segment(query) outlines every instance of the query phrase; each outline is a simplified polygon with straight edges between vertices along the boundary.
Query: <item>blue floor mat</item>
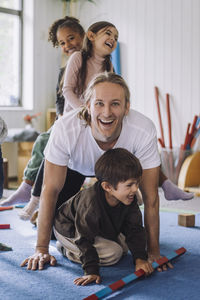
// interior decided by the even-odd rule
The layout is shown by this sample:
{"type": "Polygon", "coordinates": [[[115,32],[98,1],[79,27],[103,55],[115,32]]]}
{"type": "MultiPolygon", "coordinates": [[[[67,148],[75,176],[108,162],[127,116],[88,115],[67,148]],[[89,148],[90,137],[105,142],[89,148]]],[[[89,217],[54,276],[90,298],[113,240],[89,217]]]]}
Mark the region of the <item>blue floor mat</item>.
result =
{"type": "MultiPolygon", "coordinates": [[[[4,252],[0,252],[0,299],[5,300],[12,300],[16,299],[25,300],[32,299],[36,300],[42,299],[51,300],[82,299],[90,295],[95,293],[108,285],[134,272],[131,255],[129,254],[121,259],[120,262],[113,266],[101,268],[102,283],[99,285],[92,284],[84,287],[74,285],[72,281],[83,273],[80,265],[72,262],[62,256],[55,248],[55,241],[51,241],[50,251],[56,258],[58,263],[56,267],[47,267],[42,271],[29,271],[19,266],[24,259],[33,253],[36,240],[36,229],[31,223],[20,220],[17,214],[17,209],[10,211],[4,211],[0,212],[0,224],[10,223],[11,229],[0,230],[0,242],[12,247],[13,251],[4,252]]],[[[164,299],[176,300],[183,299],[200,300],[200,285],[199,281],[200,275],[200,214],[196,214],[196,226],[192,228],[178,226],[178,213],[160,212],[160,218],[161,226],[160,235],[161,253],[164,255],[181,247],[185,247],[187,251],[184,255],[178,258],[174,262],[174,268],[165,272],[160,273],[156,271],[150,277],[137,280],[128,285],[103,299],[121,299],[148,300],[164,299]]]]}

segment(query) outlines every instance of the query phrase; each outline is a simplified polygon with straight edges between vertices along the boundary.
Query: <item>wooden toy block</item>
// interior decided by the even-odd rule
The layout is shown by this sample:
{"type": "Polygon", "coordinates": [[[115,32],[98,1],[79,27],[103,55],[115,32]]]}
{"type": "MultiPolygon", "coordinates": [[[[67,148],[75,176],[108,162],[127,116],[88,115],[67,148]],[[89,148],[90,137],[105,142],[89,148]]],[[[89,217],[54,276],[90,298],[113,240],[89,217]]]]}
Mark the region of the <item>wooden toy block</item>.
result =
{"type": "Polygon", "coordinates": [[[8,206],[4,207],[0,207],[0,211],[9,210],[13,209],[13,206],[8,206]]]}
{"type": "Polygon", "coordinates": [[[18,204],[13,207],[17,208],[23,208],[27,205],[25,204],[18,204]]]}
{"type": "Polygon", "coordinates": [[[10,229],[10,224],[0,224],[0,229],[10,229]]]}
{"type": "Polygon", "coordinates": [[[187,157],[183,163],[179,174],[178,183],[179,188],[180,188],[188,192],[194,192],[196,196],[200,196],[200,151],[198,151],[193,154],[187,157]]]}
{"type": "Polygon", "coordinates": [[[178,225],[188,227],[194,227],[195,225],[195,215],[193,214],[179,214],[178,217],[178,225]]]}

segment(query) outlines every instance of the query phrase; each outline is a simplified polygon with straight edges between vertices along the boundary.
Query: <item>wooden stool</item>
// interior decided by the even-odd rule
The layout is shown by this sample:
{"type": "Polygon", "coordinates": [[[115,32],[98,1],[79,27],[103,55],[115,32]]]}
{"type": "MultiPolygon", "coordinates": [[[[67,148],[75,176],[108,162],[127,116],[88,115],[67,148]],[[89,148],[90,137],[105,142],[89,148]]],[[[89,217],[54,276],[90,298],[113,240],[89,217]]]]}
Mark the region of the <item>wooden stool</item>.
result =
{"type": "Polygon", "coordinates": [[[47,131],[54,123],[56,118],[56,109],[54,108],[50,108],[47,110],[46,123],[46,127],[47,131]]]}
{"type": "Polygon", "coordinates": [[[4,180],[4,186],[3,186],[6,190],[8,187],[8,159],[7,158],[3,158],[3,166],[4,180]]]}
{"type": "Polygon", "coordinates": [[[178,225],[188,227],[194,227],[195,225],[195,215],[193,214],[179,214],[178,217],[178,225]]]}
{"type": "Polygon", "coordinates": [[[182,166],[179,174],[178,183],[179,188],[189,192],[194,192],[196,196],[200,196],[200,151],[198,151],[186,158],[182,166]]]}
{"type": "Polygon", "coordinates": [[[18,145],[18,185],[20,185],[23,179],[23,176],[24,170],[28,162],[31,157],[31,154],[34,142],[19,142],[18,145]]]}

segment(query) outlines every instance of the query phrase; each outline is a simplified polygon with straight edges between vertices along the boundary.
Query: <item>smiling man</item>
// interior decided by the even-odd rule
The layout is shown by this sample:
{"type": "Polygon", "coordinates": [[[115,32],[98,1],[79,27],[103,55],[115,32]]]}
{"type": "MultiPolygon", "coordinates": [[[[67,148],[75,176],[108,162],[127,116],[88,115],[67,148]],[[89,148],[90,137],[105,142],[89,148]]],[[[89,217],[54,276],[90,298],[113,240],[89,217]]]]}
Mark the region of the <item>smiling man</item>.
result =
{"type": "Polygon", "coordinates": [[[140,188],[142,192],[144,204],[144,220],[147,237],[147,246],[149,258],[153,260],[160,258],[159,239],[159,210],[158,183],[160,160],[157,145],[156,129],[152,121],[137,111],[130,109],[130,97],[129,90],[124,80],[120,76],[113,73],[104,73],[96,76],[89,85],[85,94],[85,105],[84,109],[72,111],[56,121],[45,151],[45,167],[43,187],[40,206],[38,225],[38,236],[35,254],[23,261],[22,266],[27,265],[27,269],[43,269],[44,264],[50,262],[51,265],[55,265],[56,261],[54,257],[49,254],[48,250],[56,207],[56,203],[60,192],[64,185],[68,168],[77,171],[86,176],[94,176],[94,167],[96,162],[103,153],[109,149],[116,148],[125,148],[133,154],[139,159],[143,169],[143,173],[140,188]]]}
{"type": "Polygon", "coordinates": [[[88,112],[91,117],[92,122],[90,124],[93,136],[97,143],[101,149],[106,150],[112,148],[115,144],[120,135],[122,128],[122,122],[124,117],[128,114],[130,106],[130,102],[125,100],[124,90],[119,84],[107,82],[103,82],[96,85],[91,101],[88,102],[88,112]]]}

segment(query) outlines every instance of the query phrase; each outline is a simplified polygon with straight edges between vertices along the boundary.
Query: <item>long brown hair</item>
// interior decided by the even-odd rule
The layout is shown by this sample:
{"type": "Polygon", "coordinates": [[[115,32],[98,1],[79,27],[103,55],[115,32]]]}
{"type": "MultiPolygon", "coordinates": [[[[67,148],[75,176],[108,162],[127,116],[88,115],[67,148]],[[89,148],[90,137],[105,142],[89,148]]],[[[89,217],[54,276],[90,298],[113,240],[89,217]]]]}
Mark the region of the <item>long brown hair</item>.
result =
{"type": "MultiPolygon", "coordinates": [[[[82,56],[82,64],[78,74],[78,78],[77,87],[79,97],[83,92],[85,83],[85,81],[87,74],[87,61],[92,55],[93,46],[91,41],[89,39],[86,34],[84,38],[83,45],[81,52],[82,56]]],[[[98,32],[103,29],[105,29],[105,32],[108,27],[112,27],[117,28],[112,23],[105,21],[100,21],[93,24],[88,28],[87,32],[91,31],[96,34],[98,32]]],[[[106,71],[110,73],[112,64],[111,63],[111,55],[106,55],[102,65],[102,71],[106,71]]]]}

